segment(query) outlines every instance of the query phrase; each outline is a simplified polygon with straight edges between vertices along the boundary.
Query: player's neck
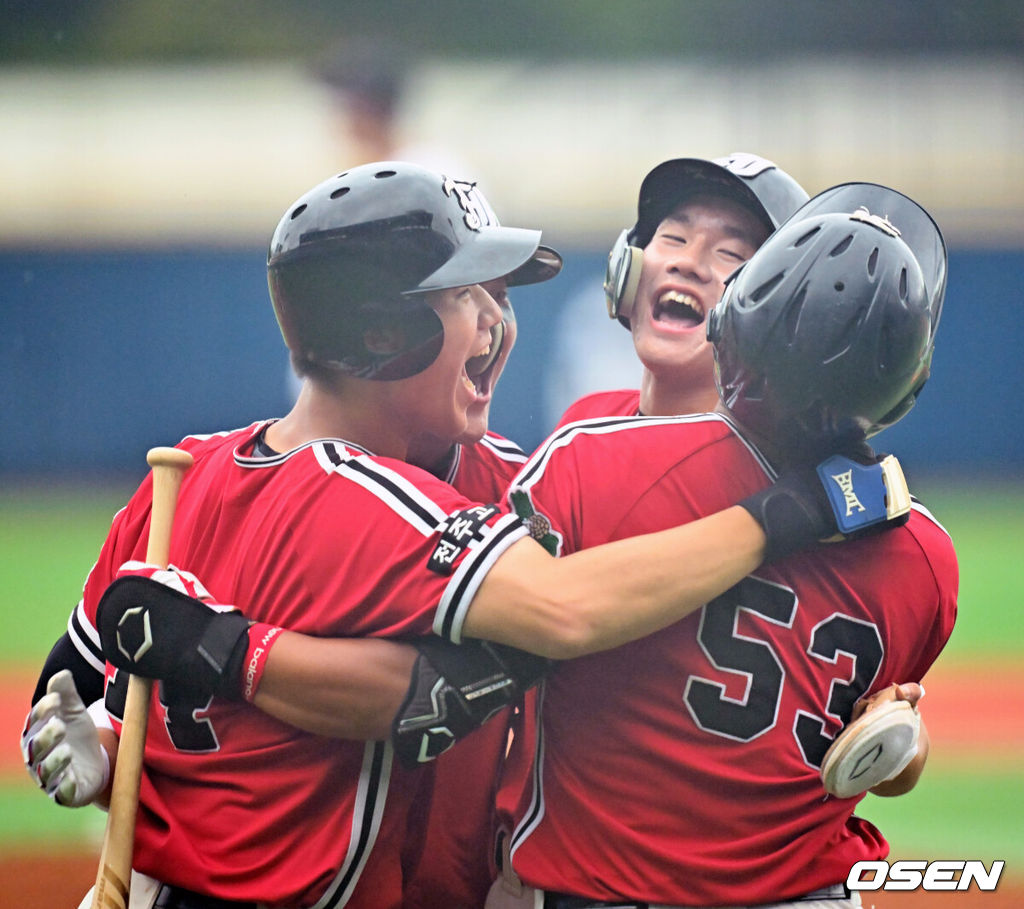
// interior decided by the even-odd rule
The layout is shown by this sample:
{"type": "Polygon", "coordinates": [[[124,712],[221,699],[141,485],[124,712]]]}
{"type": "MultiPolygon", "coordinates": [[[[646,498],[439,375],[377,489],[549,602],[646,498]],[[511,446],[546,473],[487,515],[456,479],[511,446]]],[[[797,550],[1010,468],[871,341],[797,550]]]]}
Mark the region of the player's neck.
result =
{"type": "Polygon", "coordinates": [[[407,457],[408,462],[443,478],[446,474],[451,465],[455,450],[455,443],[449,439],[443,439],[430,434],[420,434],[413,439],[409,446],[407,457]]]}
{"type": "Polygon", "coordinates": [[[718,402],[718,395],[713,382],[673,381],[656,375],[645,367],[642,376],[640,394],[640,412],[646,415],[661,416],[707,412],[713,410],[718,402]]]}
{"type": "Polygon", "coordinates": [[[312,441],[325,438],[338,438],[357,445],[375,454],[405,460],[408,453],[409,439],[403,427],[381,416],[388,411],[379,405],[372,393],[340,395],[336,391],[306,380],[293,408],[286,416],[269,427],[266,436],[267,444],[276,451],[286,452],[312,441]]]}
{"type": "Polygon", "coordinates": [[[739,430],[743,437],[761,453],[776,470],[782,470],[793,462],[782,449],[769,438],[747,427],[733,414],[724,405],[719,398],[714,412],[723,414],[729,417],[739,430]]]}

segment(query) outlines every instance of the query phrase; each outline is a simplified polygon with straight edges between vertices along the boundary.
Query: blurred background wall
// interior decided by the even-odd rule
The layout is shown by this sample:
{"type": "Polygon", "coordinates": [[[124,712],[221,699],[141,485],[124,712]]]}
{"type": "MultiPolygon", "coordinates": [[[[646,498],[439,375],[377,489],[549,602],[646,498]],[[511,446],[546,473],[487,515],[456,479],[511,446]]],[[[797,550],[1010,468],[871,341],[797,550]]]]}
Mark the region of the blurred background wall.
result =
{"type": "Polygon", "coordinates": [[[505,224],[541,227],[568,262],[559,280],[516,293],[521,336],[494,409],[494,428],[531,448],[543,438],[567,403],[586,390],[635,384],[637,372],[627,334],[604,316],[600,285],[607,249],[635,217],[636,191],[645,172],[665,158],[752,151],[776,161],[813,194],[841,181],[868,180],[894,186],[922,203],[940,223],[950,249],[950,282],[932,378],[914,415],[883,437],[912,470],[1018,474],[1024,458],[1024,413],[1020,404],[1024,257],[1024,11],[1014,2],[866,2],[842,5],[795,0],[598,3],[513,0],[494,7],[459,1],[332,3],[213,2],[183,6],[140,0],[130,6],[100,2],[14,3],[13,25],[0,36],[0,391],[6,439],[0,450],[0,476],[135,470],[148,446],[285,412],[294,389],[264,284],[265,247],[281,213],[299,194],[328,175],[368,160],[407,158],[478,179],[505,224]]]}

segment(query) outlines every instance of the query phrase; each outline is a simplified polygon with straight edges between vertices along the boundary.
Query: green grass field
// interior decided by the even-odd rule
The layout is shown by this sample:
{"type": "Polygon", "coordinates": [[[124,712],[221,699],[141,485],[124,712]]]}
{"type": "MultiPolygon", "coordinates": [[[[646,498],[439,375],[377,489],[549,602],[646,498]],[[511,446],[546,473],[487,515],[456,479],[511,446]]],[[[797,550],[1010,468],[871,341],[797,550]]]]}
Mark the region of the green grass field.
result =
{"type": "MultiPolygon", "coordinates": [[[[0,491],[0,574],[4,596],[0,611],[5,633],[0,638],[1,666],[36,670],[54,639],[59,636],[113,515],[129,491],[131,484],[83,491],[72,487],[37,486],[0,491]]],[[[1021,609],[1024,599],[1024,486],[983,486],[956,490],[934,479],[914,488],[956,540],[961,566],[960,618],[950,644],[940,660],[975,667],[981,676],[989,666],[1005,666],[1018,660],[1024,638],[1021,609]]],[[[893,844],[895,856],[1007,860],[1007,876],[1021,877],[1024,861],[1024,764],[984,758],[984,743],[979,743],[980,758],[968,764],[934,751],[923,781],[912,794],[896,800],[866,798],[859,813],[877,822],[893,844]]],[[[102,831],[104,817],[91,809],[60,811],[34,791],[26,776],[9,773],[0,777],[0,851],[45,841],[71,845],[94,844],[102,831]]],[[[1,731],[7,741],[0,750],[9,760],[17,756],[20,717],[1,731]]],[[[990,696],[1004,700],[1008,712],[1020,712],[1019,692],[995,685],[990,696]]]]}

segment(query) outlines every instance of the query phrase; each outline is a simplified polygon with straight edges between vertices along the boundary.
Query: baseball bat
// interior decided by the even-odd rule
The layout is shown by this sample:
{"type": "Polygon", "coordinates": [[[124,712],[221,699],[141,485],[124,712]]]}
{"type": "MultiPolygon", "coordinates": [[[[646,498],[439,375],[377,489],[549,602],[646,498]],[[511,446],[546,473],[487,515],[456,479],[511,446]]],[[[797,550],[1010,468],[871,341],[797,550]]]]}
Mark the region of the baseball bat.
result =
{"type": "MultiPolygon", "coordinates": [[[[108,816],[91,905],[93,909],[124,909],[128,907],[134,844],[134,835],[152,684],[152,680],[132,675],[129,679],[126,702],[111,792],[108,816]]],[[[146,561],[164,568],[168,565],[172,529],[178,494],[183,476],[194,461],[189,453],[176,448],[158,447],[147,452],[147,461],[153,472],[153,495],[146,561]]]]}

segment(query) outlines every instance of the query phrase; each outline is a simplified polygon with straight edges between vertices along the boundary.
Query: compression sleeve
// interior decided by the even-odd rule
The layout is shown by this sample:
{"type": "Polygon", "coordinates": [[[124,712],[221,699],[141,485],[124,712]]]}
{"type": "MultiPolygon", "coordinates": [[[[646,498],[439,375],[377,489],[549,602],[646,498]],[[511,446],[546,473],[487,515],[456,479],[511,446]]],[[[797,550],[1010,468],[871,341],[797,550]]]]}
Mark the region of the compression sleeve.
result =
{"type": "Polygon", "coordinates": [[[69,669],[73,676],[76,688],[84,703],[89,704],[104,697],[104,674],[96,670],[82,655],[71,639],[67,631],[52,648],[44,664],[32,698],[32,704],[36,703],[46,692],[48,682],[51,676],[62,669],[69,669]]]}

